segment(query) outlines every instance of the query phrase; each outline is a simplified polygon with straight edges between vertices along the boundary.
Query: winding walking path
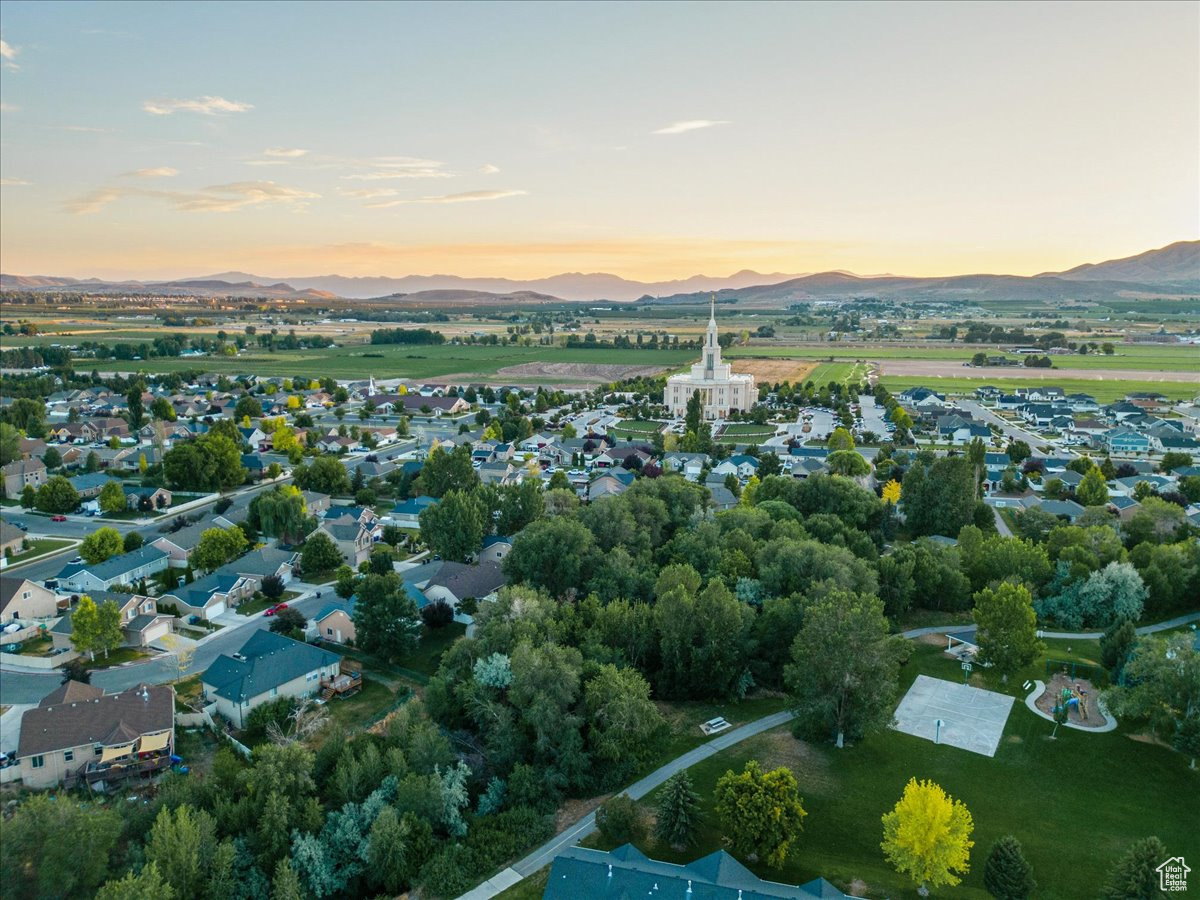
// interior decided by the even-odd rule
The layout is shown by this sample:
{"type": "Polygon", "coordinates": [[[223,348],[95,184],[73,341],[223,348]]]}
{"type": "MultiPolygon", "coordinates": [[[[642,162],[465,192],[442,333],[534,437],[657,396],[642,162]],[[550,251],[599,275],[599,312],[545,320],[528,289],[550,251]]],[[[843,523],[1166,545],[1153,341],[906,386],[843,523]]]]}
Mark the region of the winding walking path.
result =
{"type": "MultiPolygon", "coordinates": [[[[522,859],[501,871],[463,895],[457,900],[488,900],[549,864],[565,849],[575,845],[595,830],[595,811],[582,817],[522,859]]],[[[790,721],[795,715],[789,711],[782,711],[748,723],[718,737],[674,759],[624,790],[634,800],[641,799],[673,775],[749,738],[790,721]]],[[[964,624],[921,627],[902,632],[901,636],[909,639],[929,634],[974,632],[976,625],[964,624]]],[[[1199,611],[1136,629],[1138,634],[1148,634],[1166,630],[1200,620],[1199,611]]],[[[1072,639],[1097,639],[1103,632],[1042,632],[1041,637],[1072,639]]],[[[1112,730],[1108,727],[1100,729],[1080,729],[1090,731],[1112,730]]],[[[1044,716],[1031,702],[1030,708],[1044,716]]],[[[1041,695],[1038,689],[1032,696],[1041,695]]],[[[1114,719],[1111,728],[1117,726],[1114,719]]]]}

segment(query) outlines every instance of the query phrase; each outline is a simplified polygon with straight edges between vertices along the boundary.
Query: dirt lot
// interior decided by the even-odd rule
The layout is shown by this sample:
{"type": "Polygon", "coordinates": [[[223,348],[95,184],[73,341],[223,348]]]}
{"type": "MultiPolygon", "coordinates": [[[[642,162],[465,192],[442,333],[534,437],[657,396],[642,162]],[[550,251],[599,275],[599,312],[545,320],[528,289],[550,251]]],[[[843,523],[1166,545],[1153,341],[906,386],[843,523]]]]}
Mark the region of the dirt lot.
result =
{"type": "Polygon", "coordinates": [[[785,358],[769,359],[739,358],[731,360],[734,372],[753,374],[758,382],[765,382],[773,384],[777,382],[789,381],[794,384],[802,383],[819,363],[785,358]]]}
{"type": "Polygon", "coordinates": [[[1013,367],[964,367],[960,361],[949,360],[879,359],[878,364],[883,375],[993,379],[1031,379],[1046,380],[1081,379],[1103,381],[1122,381],[1126,380],[1200,382],[1200,377],[1195,372],[1150,370],[1110,369],[1041,368],[1013,367]]]}
{"type": "Polygon", "coordinates": [[[496,380],[510,379],[517,380],[524,378],[552,379],[590,383],[601,383],[631,378],[657,375],[667,368],[663,366],[578,363],[527,363],[498,369],[496,380]]]}

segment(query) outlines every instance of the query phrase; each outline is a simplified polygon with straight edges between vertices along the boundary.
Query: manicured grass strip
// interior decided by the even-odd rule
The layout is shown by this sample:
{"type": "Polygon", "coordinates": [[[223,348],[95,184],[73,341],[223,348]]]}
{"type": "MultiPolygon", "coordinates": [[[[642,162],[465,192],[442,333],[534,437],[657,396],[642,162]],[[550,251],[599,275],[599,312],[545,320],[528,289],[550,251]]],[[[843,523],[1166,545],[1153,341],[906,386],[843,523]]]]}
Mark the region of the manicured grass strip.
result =
{"type": "Polygon", "coordinates": [[[56,552],[72,545],[72,540],[52,539],[30,539],[28,548],[10,557],[8,563],[9,567],[30,561],[36,558],[56,552]]]}
{"type": "Polygon", "coordinates": [[[122,647],[109,652],[107,659],[102,653],[97,655],[95,661],[89,661],[86,656],[81,657],[86,667],[90,669],[97,669],[110,668],[127,663],[148,659],[151,655],[132,647],[122,647]]]}
{"type": "MultiPolygon", "coordinates": [[[[878,379],[890,392],[897,393],[912,387],[925,386],[940,392],[971,394],[979,387],[989,385],[1010,391],[1018,387],[1033,387],[1041,384],[1061,387],[1066,393],[1087,393],[1103,404],[1115,401],[1132,392],[1156,392],[1172,399],[1186,399],[1200,394],[1200,382],[1120,380],[1056,379],[1051,373],[1044,381],[1031,379],[1006,379],[996,369],[989,374],[981,374],[977,377],[894,376],[885,374],[878,379]]],[[[983,373],[989,370],[975,370],[983,373]]]]}

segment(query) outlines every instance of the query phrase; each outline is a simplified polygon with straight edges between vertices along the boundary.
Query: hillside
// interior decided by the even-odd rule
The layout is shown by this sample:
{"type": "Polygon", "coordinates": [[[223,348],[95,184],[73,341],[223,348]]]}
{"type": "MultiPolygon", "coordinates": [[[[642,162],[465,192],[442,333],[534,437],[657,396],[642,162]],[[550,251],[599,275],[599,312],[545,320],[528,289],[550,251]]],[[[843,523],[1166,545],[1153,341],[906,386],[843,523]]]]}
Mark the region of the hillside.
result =
{"type": "Polygon", "coordinates": [[[1135,281],[1153,284],[1164,283],[1183,283],[1200,281],[1200,241],[1179,241],[1164,247],[1121,259],[1084,264],[1059,273],[1045,273],[1038,277],[1054,276],[1069,280],[1089,280],[1135,281]]]}
{"type": "Polygon", "coordinates": [[[311,301],[337,299],[336,295],[320,290],[295,288],[284,282],[265,284],[248,279],[235,282],[218,279],[200,279],[157,282],[142,282],[136,281],[110,282],[98,279],[81,279],[47,276],[21,276],[0,274],[0,291],[36,291],[50,293],[80,293],[109,295],[219,297],[245,297],[268,298],[292,301],[311,301]]]}

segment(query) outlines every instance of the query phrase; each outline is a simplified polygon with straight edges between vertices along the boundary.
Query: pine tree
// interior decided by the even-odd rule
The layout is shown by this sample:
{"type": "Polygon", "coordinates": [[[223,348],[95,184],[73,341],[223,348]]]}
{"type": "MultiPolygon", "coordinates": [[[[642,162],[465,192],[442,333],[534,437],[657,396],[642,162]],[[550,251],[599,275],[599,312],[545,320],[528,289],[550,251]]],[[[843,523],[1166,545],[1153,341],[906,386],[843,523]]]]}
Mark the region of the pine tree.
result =
{"type": "Polygon", "coordinates": [[[1036,887],[1031,866],[1024,856],[1019,841],[1010,834],[998,839],[992,846],[984,869],[984,886],[992,896],[998,900],[1024,900],[1032,894],[1036,887]]]}
{"type": "Polygon", "coordinates": [[[276,866],[271,891],[271,900],[304,900],[305,894],[299,878],[291,864],[289,858],[285,857],[279,860],[276,866]]]}
{"type": "Polygon", "coordinates": [[[693,789],[691,781],[686,771],[681,771],[665,782],[657,807],[657,820],[654,831],[656,838],[680,850],[692,842],[698,819],[698,796],[693,789]]]}
{"type": "Polygon", "coordinates": [[[1156,869],[1168,856],[1166,848],[1159,838],[1152,836],[1136,841],[1113,868],[1101,894],[1102,900],[1126,900],[1161,897],[1159,877],[1156,869]]]}

